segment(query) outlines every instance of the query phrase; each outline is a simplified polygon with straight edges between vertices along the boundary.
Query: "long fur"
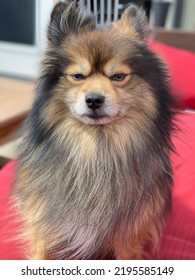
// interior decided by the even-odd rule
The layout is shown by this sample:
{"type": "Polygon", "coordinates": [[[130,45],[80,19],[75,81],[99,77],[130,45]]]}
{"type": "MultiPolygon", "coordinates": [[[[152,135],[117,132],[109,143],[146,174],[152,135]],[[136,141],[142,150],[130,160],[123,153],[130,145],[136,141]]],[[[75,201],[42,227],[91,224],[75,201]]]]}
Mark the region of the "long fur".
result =
{"type": "MultiPolygon", "coordinates": [[[[143,257],[144,246],[149,242],[155,247],[161,234],[166,213],[171,204],[172,170],[169,157],[172,150],[171,136],[174,114],[172,109],[173,101],[169,93],[168,80],[164,66],[155,55],[151,53],[142,37],[145,32],[145,14],[133,5],[126,10],[120,22],[96,31],[93,18],[67,2],[57,4],[52,13],[48,33],[48,47],[37,84],[37,96],[26,126],[26,136],[21,146],[17,169],[15,197],[26,227],[26,234],[31,246],[31,258],[38,259],[100,259],[109,258],[126,259],[131,258],[138,259],[143,257]],[[93,82],[99,87],[119,95],[118,107],[125,107],[125,114],[121,113],[118,118],[106,124],[87,124],[75,117],[70,108],[74,105],[75,99],[71,97],[73,86],[63,77],[66,70],[71,64],[74,57],[85,57],[93,67],[93,71],[99,73],[104,65],[114,58],[126,65],[132,70],[131,80],[126,85],[115,92],[104,77],[94,76],[93,82]],[[125,24],[129,20],[129,27],[125,24]]],[[[91,87],[92,79],[86,87],[91,87]]]]}

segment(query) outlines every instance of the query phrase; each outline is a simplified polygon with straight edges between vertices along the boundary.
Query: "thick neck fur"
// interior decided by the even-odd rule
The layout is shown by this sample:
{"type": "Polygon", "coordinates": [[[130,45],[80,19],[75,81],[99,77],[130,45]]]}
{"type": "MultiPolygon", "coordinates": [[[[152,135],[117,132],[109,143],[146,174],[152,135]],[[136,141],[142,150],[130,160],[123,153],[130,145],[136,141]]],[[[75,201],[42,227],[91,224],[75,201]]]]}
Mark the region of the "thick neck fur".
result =
{"type": "MultiPolygon", "coordinates": [[[[41,216],[37,216],[36,224],[44,220],[47,230],[41,233],[47,235],[47,240],[56,235],[62,240],[61,249],[55,247],[55,239],[47,244],[52,254],[58,252],[59,259],[65,255],[71,258],[84,258],[90,254],[89,250],[96,252],[108,235],[114,232],[116,227],[119,227],[121,218],[125,224],[135,224],[140,220],[147,202],[155,197],[155,204],[158,199],[158,195],[163,184],[169,185],[169,162],[167,156],[162,157],[160,149],[154,146],[155,141],[150,134],[151,128],[144,128],[138,124],[133,126],[129,120],[105,126],[87,126],[74,119],[69,118],[57,127],[50,140],[46,139],[31,155],[30,153],[23,158],[23,164],[28,161],[30,172],[31,189],[26,190],[26,196],[34,192],[36,200],[40,200],[43,208],[41,216]],[[88,247],[85,240],[89,242],[88,247]]],[[[156,215],[161,215],[161,209],[158,209],[156,215]]],[[[29,209],[33,206],[29,204],[29,209]]]]}

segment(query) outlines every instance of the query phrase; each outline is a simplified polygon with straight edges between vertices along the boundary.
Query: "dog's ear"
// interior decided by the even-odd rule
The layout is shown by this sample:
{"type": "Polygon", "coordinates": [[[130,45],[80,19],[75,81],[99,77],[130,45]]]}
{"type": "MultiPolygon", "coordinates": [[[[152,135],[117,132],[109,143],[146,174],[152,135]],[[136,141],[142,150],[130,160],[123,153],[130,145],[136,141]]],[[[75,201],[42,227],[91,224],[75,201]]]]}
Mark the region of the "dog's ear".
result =
{"type": "Polygon", "coordinates": [[[125,35],[127,35],[135,37],[138,39],[144,39],[146,36],[148,32],[148,27],[146,14],[144,10],[140,7],[139,7],[134,4],[130,4],[123,13],[120,20],[119,21],[112,24],[112,28],[116,29],[116,30],[125,35]]]}
{"type": "Polygon", "coordinates": [[[89,14],[85,11],[76,6],[75,2],[71,2],[67,0],[67,1],[60,2],[56,4],[51,14],[51,17],[48,29],[48,38],[49,42],[53,44],[55,46],[59,46],[64,39],[71,34],[76,34],[89,31],[95,29],[95,21],[93,16],[89,14]]]}

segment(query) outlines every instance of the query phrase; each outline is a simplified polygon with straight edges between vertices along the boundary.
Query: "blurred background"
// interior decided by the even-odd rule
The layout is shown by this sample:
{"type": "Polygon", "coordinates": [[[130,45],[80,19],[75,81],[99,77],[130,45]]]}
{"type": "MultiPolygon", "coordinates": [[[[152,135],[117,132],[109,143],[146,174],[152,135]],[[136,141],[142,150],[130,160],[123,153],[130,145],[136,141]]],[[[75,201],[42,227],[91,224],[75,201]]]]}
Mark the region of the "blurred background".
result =
{"type": "MultiPolygon", "coordinates": [[[[20,140],[21,136],[18,130],[26,117],[32,105],[34,97],[34,80],[37,74],[42,56],[46,45],[46,35],[47,25],[53,5],[59,1],[53,0],[0,0],[0,166],[3,166],[6,161],[16,156],[16,148],[20,140]]],[[[96,15],[96,24],[100,27],[103,23],[119,19],[121,14],[128,4],[132,2],[144,8],[147,14],[151,30],[151,36],[156,40],[178,47],[182,47],[191,51],[195,49],[194,44],[194,39],[195,25],[195,0],[134,0],[130,1],[126,0],[81,0],[76,3],[84,7],[96,15]]]]}

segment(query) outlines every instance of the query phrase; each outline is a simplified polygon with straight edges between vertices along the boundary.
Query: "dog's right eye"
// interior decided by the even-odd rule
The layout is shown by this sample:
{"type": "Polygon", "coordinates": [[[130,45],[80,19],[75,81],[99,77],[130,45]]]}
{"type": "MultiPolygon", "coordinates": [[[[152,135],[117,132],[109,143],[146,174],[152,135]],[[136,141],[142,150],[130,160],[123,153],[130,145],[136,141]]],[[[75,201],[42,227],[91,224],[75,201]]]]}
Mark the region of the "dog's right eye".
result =
{"type": "Polygon", "coordinates": [[[74,80],[79,81],[86,79],[84,78],[86,77],[82,74],[75,74],[71,75],[74,80]]]}
{"type": "Polygon", "coordinates": [[[118,73],[116,74],[110,77],[112,78],[109,78],[113,81],[115,81],[119,82],[124,80],[127,75],[128,74],[122,73],[118,73]]]}

